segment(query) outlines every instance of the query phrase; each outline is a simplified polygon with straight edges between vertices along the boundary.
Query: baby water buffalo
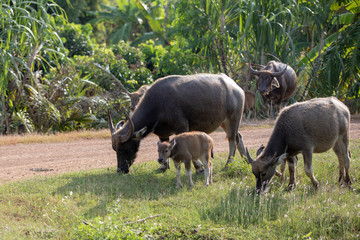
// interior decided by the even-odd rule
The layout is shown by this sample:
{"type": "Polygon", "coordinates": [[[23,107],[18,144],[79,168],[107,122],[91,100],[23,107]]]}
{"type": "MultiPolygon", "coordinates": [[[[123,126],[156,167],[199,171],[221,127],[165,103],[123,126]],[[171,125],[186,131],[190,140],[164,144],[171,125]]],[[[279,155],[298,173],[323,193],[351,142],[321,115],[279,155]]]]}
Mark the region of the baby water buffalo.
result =
{"type": "Polygon", "coordinates": [[[213,141],[210,136],[203,132],[194,131],[192,132],[187,132],[180,134],[176,135],[170,142],[166,141],[162,142],[158,141],[158,149],[159,157],[158,162],[161,164],[169,158],[173,158],[174,165],[177,172],[176,174],[177,178],[177,187],[182,187],[180,176],[181,169],[180,164],[182,161],[185,165],[185,172],[188,178],[188,182],[191,189],[194,185],[192,180],[191,163],[192,161],[196,168],[195,161],[199,159],[202,161],[204,167],[205,181],[205,185],[208,186],[212,181],[212,165],[210,157],[213,157],[213,141]]]}
{"type": "Polygon", "coordinates": [[[289,165],[290,180],[288,189],[293,189],[296,185],[295,175],[296,161],[296,154],[302,153],[304,160],[304,167],[306,175],[310,178],[314,187],[317,188],[319,183],[314,176],[312,165],[312,154],[325,152],[332,147],[338,158],[340,171],[339,182],[347,185],[351,185],[349,173],[350,162],[349,141],[349,134],[350,114],[348,109],[344,104],[334,97],[328,98],[319,98],[300,103],[284,108],[280,113],[269,141],[265,148],[254,161],[246,150],[247,161],[252,164],[252,171],[256,178],[256,188],[257,192],[264,190],[276,171],[276,166],[286,160],[289,165]]]}
{"type": "Polygon", "coordinates": [[[250,119],[251,116],[253,111],[255,114],[255,118],[256,118],[255,101],[255,94],[249,91],[245,91],[245,104],[244,113],[245,115],[245,111],[248,111],[247,119],[250,119]]]}

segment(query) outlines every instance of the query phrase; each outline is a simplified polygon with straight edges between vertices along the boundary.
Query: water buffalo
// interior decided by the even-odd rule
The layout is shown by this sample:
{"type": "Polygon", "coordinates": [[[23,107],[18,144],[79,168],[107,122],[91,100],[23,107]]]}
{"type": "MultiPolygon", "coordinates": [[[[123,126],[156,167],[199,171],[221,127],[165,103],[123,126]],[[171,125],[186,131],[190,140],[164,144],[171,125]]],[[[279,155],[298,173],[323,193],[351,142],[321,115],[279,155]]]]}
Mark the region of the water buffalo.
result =
{"type": "Polygon", "coordinates": [[[246,149],[247,160],[251,164],[253,173],[256,178],[256,190],[259,192],[265,189],[268,183],[275,173],[277,165],[282,164],[285,160],[289,163],[290,181],[287,189],[295,188],[296,184],[295,176],[296,160],[296,154],[302,153],[304,161],[304,167],[306,175],[310,178],[314,187],[317,188],[319,183],[314,176],[312,165],[312,157],[313,153],[322,153],[332,148],[338,157],[340,172],[339,182],[347,185],[351,184],[349,173],[350,162],[349,139],[350,112],[344,104],[334,97],[313,99],[305,102],[297,103],[282,110],[277,120],[269,141],[266,147],[261,152],[254,161],[246,149]]]}
{"type": "Polygon", "coordinates": [[[205,187],[212,183],[212,163],[210,158],[213,157],[213,146],[214,144],[212,138],[207,134],[203,132],[193,131],[191,132],[187,132],[176,135],[170,142],[165,141],[163,142],[158,141],[158,151],[159,157],[158,162],[161,164],[169,158],[172,158],[175,166],[177,179],[177,187],[182,187],[180,175],[181,169],[181,162],[183,162],[185,166],[185,172],[187,176],[188,180],[189,187],[193,188],[194,184],[192,180],[191,163],[193,162],[195,167],[196,160],[201,159],[202,163],[204,167],[205,179],[205,187]]]}
{"type": "Polygon", "coordinates": [[[262,96],[266,106],[268,105],[267,102],[274,102],[277,109],[277,114],[280,111],[282,102],[286,104],[295,91],[297,86],[297,76],[295,72],[291,67],[286,64],[274,61],[270,61],[266,66],[259,71],[253,69],[249,63],[249,65],[251,74],[258,76],[257,85],[258,90],[262,96]]]}
{"type": "Polygon", "coordinates": [[[236,146],[243,156],[245,153],[241,135],[238,131],[244,108],[244,91],[230,78],[223,74],[194,74],[196,75],[178,76],[170,76],[159,79],[149,88],[141,99],[128,121],[124,124],[120,124],[116,130],[114,127],[111,118],[110,113],[108,113],[108,119],[112,136],[112,147],[117,152],[118,171],[128,173],[137,153],[141,139],[145,137],[152,132],[159,136],[161,141],[168,141],[170,135],[191,131],[201,131],[206,133],[210,133],[214,131],[221,125],[225,130],[229,143],[229,154],[227,163],[231,162],[235,154],[236,146]]]}

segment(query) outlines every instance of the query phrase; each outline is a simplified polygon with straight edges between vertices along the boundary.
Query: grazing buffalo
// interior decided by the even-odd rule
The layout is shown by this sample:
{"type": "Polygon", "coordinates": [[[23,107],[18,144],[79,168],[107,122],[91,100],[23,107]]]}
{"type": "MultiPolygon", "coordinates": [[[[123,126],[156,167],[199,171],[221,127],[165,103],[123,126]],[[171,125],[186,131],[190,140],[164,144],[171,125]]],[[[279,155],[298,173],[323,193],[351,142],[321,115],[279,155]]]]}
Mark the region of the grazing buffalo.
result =
{"type": "Polygon", "coordinates": [[[297,86],[297,76],[294,70],[289,66],[285,64],[278,62],[274,61],[270,61],[266,66],[259,71],[255,70],[249,64],[251,74],[258,76],[257,84],[257,88],[260,93],[261,94],[266,105],[268,105],[267,102],[274,102],[277,109],[277,114],[280,111],[282,102],[286,104],[295,91],[297,86]]]}
{"type": "Polygon", "coordinates": [[[347,185],[351,184],[349,173],[350,162],[349,141],[349,136],[350,114],[348,109],[344,104],[334,97],[324,98],[313,99],[305,102],[297,103],[282,110],[277,120],[269,141],[266,147],[260,153],[255,160],[252,159],[247,150],[246,151],[248,161],[252,166],[252,171],[256,178],[256,190],[259,192],[265,189],[268,183],[276,172],[276,166],[283,163],[286,159],[289,165],[290,181],[287,189],[293,189],[296,185],[295,175],[296,161],[296,154],[302,153],[304,161],[304,167],[306,175],[310,178],[315,189],[320,185],[313,174],[312,161],[312,157],[313,153],[322,153],[332,148],[338,157],[340,172],[339,182],[347,185]]]}
{"type": "Polygon", "coordinates": [[[159,156],[158,161],[161,164],[169,158],[172,158],[175,166],[177,179],[177,187],[182,187],[180,175],[181,169],[181,162],[183,162],[185,166],[185,172],[187,176],[188,180],[189,187],[193,188],[194,184],[192,180],[191,163],[193,162],[195,167],[196,160],[200,159],[204,167],[205,181],[205,187],[212,183],[212,168],[211,157],[213,157],[213,146],[214,144],[212,138],[207,134],[203,132],[194,131],[192,132],[187,132],[177,135],[169,142],[166,141],[162,142],[158,141],[158,152],[159,156]]]}
{"type": "Polygon", "coordinates": [[[149,88],[141,99],[128,121],[124,124],[119,124],[117,129],[114,128],[109,112],[108,117],[112,138],[112,147],[116,151],[118,164],[118,171],[127,173],[134,160],[140,144],[141,139],[145,137],[150,133],[158,135],[161,141],[168,141],[170,135],[191,131],[201,131],[206,133],[210,133],[214,131],[221,125],[225,130],[229,143],[229,154],[227,163],[231,162],[235,154],[236,146],[242,155],[245,153],[241,135],[238,131],[243,113],[245,100],[244,91],[230,78],[223,74],[195,74],[197,75],[177,76],[170,76],[159,79],[149,88]]]}

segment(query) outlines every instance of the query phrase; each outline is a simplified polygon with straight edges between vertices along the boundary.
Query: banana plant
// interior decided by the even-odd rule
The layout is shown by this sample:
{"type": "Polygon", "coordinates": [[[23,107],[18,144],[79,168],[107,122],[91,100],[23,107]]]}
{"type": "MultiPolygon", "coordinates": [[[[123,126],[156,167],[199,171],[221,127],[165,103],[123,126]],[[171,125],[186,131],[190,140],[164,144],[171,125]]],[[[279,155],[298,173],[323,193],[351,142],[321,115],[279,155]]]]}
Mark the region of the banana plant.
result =
{"type": "Polygon", "coordinates": [[[107,24],[110,37],[109,36],[108,42],[112,44],[117,44],[121,40],[128,41],[132,41],[136,38],[135,34],[140,31],[143,27],[143,19],[139,16],[140,12],[138,8],[135,0],[118,0],[117,2],[118,6],[117,7],[101,4],[102,10],[96,12],[97,17],[89,22],[93,24],[103,22],[107,24]]]}
{"type": "Polygon", "coordinates": [[[334,95],[343,100],[354,98],[358,98],[360,94],[359,74],[360,70],[358,66],[359,61],[360,43],[360,24],[356,17],[360,12],[359,8],[360,1],[343,1],[339,3],[336,1],[320,1],[312,3],[318,7],[311,7],[317,28],[320,29],[321,37],[317,45],[302,58],[299,62],[298,66],[308,73],[308,78],[305,90],[302,99],[308,94],[312,97],[321,96],[332,96],[334,95]]]}

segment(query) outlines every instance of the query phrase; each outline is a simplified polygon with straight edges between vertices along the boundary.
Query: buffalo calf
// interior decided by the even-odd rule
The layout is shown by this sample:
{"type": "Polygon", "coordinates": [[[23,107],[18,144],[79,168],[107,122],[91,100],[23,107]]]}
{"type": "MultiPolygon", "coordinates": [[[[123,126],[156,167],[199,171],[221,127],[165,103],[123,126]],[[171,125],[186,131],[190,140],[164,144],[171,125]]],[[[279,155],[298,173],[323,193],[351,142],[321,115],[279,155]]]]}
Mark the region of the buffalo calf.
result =
{"type": "Polygon", "coordinates": [[[244,113],[245,115],[245,111],[248,111],[247,119],[250,119],[253,111],[255,114],[254,116],[256,117],[255,104],[255,94],[251,92],[247,91],[245,91],[245,103],[244,113]]]}
{"type": "Polygon", "coordinates": [[[191,163],[192,161],[196,168],[196,160],[200,159],[202,162],[204,167],[205,181],[205,185],[208,186],[212,181],[212,165],[210,157],[213,157],[213,141],[210,136],[203,132],[194,131],[192,132],[188,132],[177,135],[169,142],[168,141],[162,142],[158,141],[158,149],[159,157],[158,162],[161,164],[169,158],[172,158],[175,166],[177,179],[177,187],[182,187],[180,176],[181,169],[180,164],[182,161],[185,165],[185,172],[187,176],[189,185],[192,188],[194,185],[192,180],[191,163]]]}

